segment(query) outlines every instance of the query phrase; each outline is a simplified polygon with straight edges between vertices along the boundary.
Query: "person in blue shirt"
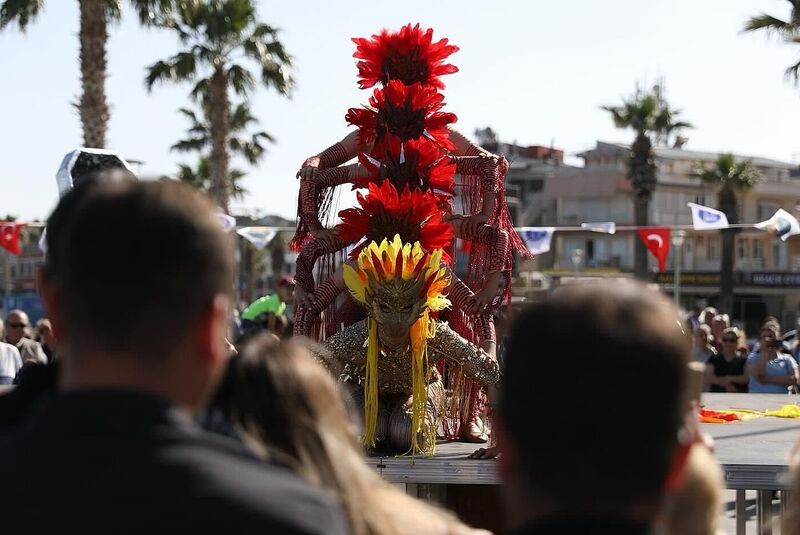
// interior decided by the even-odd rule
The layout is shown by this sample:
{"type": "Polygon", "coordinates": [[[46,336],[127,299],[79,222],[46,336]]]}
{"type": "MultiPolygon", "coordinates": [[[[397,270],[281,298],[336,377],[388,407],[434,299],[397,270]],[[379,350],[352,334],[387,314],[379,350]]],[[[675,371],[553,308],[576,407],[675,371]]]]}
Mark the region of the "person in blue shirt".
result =
{"type": "Polygon", "coordinates": [[[771,326],[765,326],[760,333],[758,351],[754,351],[747,359],[746,371],[750,378],[749,387],[749,393],[787,393],[788,389],[797,385],[798,381],[798,366],[794,359],[789,355],[782,353],[780,334],[771,326]]]}

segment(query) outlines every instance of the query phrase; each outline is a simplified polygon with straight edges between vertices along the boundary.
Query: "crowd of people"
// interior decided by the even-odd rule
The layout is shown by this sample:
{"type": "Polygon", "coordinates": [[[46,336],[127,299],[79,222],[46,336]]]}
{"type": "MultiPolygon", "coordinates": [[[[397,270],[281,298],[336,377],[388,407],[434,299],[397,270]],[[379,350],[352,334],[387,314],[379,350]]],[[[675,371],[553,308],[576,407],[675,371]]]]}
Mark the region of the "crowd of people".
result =
{"type": "MultiPolygon", "coordinates": [[[[230,345],[233,272],[230,238],[219,228],[212,205],[200,194],[178,183],[86,182],[64,196],[48,221],[47,254],[39,285],[48,318],[32,327],[24,311],[12,310],[5,316],[0,368],[3,383],[18,383],[0,395],[0,458],[0,505],[8,533],[60,530],[87,532],[220,532],[401,534],[478,533],[451,513],[410,497],[384,481],[365,462],[356,422],[337,381],[311,355],[318,352],[307,339],[289,339],[283,319],[293,286],[290,279],[280,279],[276,296],[259,300],[243,311],[237,350],[230,345]]],[[[766,321],[757,347],[745,358],[740,333],[722,316],[707,310],[696,318],[694,352],[669,300],[631,281],[608,284],[563,287],[545,301],[522,310],[504,330],[503,377],[492,420],[500,455],[498,466],[508,528],[517,534],[648,533],[654,528],[673,534],[714,534],[721,514],[721,473],[699,432],[688,365],[692,356],[708,363],[707,384],[718,392],[786,388],[796,383],[797,366],[780,349],[780,325],[766,321]],[[569,374],[572,395],[564,393],[565,362],[576,364],[569,374]],[[573,349],[591,344],[593,358],[583,358],[573,349]]]]}
{"type": "Polygon", "coordinates": [[[705,386],[707,391],[737,393],[797,393],[799,388],[798,359],[797,348],[793,348],[790,338],[783,333],[780,322],[773,315],[764,318],[756,340],[748,345],[745,330],[731,325],[729,314],[721,314],[713,307],[701,308],[695,307],[685,323],[693,334],[692,357],[694,361],[705,364],[705,386]]]}

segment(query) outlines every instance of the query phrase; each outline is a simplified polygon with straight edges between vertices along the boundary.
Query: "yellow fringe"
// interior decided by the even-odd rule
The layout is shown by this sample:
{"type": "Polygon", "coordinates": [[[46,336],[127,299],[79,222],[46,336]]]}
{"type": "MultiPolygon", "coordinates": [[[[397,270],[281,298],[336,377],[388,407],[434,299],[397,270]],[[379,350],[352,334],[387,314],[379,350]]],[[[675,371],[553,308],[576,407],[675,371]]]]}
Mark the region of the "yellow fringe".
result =
{"type": "Polygon", "coordinates": [[[426,417],[428,396],[426,370],[428,370],[427,353],[427,339],[435,336],[436,322],[430,321],[428,309],[412,326],[410,330],[412,361],[412,419],[411,434],[412,454],[425,453],[432,454],[435,448],[435,424],[426,423],[426,417]],[[425,451],[420,445],[420,435],[423,443],[429,445],[429,450],[425,451]]]}
{"type": "Polygon", "coordinates": [[[378,352],[379,348],[378,331],[378,323],[371,319],[367,319],[369,332],[368,340],[366,370],[364,384],[365,431],[363,441],[364,445],[368,447],[374,447],[376,440],[376,432],[378,408],[378,352]]]}

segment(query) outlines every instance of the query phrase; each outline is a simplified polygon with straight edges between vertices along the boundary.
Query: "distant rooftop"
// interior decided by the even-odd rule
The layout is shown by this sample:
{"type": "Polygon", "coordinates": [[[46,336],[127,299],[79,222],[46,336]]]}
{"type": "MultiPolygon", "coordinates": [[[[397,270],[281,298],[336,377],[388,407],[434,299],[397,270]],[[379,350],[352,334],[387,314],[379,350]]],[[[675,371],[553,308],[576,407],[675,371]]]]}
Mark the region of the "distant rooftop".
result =
{"type": "MultiPolygon", "coordinates": [[[[703,161],[716,161],[721,152],[712,152],[688,150],[686,149],[661,146],[655,146],[654,151],[657,158],[666,159],[703,161]]],[[[791,163],[762,157],[734,154],[736,160],[749,160],[754,166],[763,167],[779,168],[797,171],[798,166],[791,163]]],[[[629,145],[620,143],[597,141],[596,147],[578,154],[578,156],[584,158],[590,153],[604,152],[611,153],[629,152],[629,145]]]]}

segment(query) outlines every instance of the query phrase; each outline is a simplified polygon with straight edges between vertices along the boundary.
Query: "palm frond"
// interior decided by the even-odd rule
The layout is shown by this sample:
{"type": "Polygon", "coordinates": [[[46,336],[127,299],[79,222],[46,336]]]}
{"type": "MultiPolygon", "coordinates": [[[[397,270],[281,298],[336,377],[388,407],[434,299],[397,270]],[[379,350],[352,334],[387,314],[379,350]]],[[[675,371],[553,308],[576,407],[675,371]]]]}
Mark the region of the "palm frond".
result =
{"type": "Polygon", "coordinates": [[[201,151],[210,144],[210,139],[207,137],[201,137],[191,138],[179,141],[170,147],[170,150],[180,152],[188,152],[201,151]]]}
{"type": "Polygon", "coordinates": [[[43,8],[44,0],[5,0],[0,7],[0,29],[4,28],[11,23],[15,21],[23,32],[27,29],[28,25],[36,19],[43,8]]]}
{"type": "MultiPolygon", "coordinates": [[[[793,80],[796,85],[800,85],[800,60],[798,62],[787,68],[785,72],[785,76],[789,79],[793,79],[793,80]]],[[[800,38],[798,38],[799,43],[800,42],[800,38]]]]}
{"type": "Polygon", "coordinates": [[[131,3],[139,18],[141,24],[148,26],[168,26],[175,23],[174,19],[176,4],[175,0],[131,0],[131,3]]]}
{"type": "Polygon", "coordinates": [[[159,82],[172,81],[190,81],[195,77],[197,65],[196,58],[192,53],[186,52],[180,52],[168,60],[164,61],[159,61],[147,68],[148,73],[146,77],[145,84],[148,90],[151,91],[154,85],[159,82]]]}
{"type": "Polygon", "coordinates": [[[767,14],[761,13],[763,14],[750,18],[743,29],[744,32],[764,30],[771,33],[786,34],[784,33],[792,31],[792,24],[767,14]]]}
{"type": "Polygon", "coordinates": [[[228,78],[232,87],[237,95],[247,95],[255,86],[255,80],[252,74],[247,69],[240,65],[233,65],[228,68],[228,78]]]}

